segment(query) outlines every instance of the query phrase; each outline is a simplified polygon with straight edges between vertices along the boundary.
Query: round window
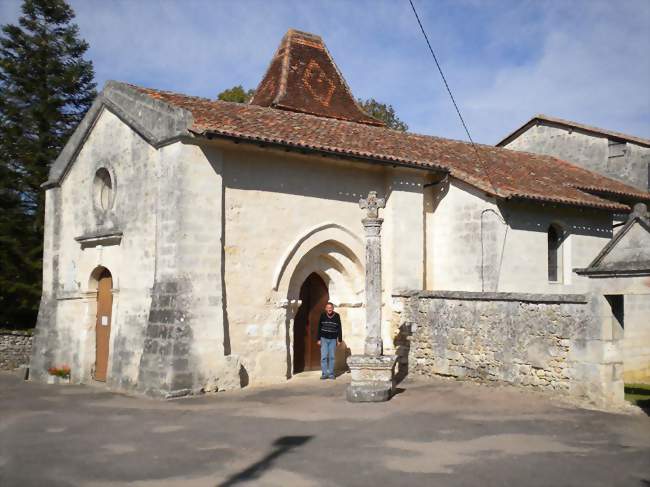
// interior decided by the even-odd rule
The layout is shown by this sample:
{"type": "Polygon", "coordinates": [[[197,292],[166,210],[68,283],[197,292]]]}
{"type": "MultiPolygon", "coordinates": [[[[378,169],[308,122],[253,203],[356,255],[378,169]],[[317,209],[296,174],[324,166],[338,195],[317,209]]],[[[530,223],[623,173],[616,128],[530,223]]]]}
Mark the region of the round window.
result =
{"type": "Polygon", "coordinates": [[[94,186],[94,190],[96,203],[101,209],[106,210],[111,209],[114,199],[114,185],[109,171],[105,168],[101,168],[95,173],[94,186]]]}

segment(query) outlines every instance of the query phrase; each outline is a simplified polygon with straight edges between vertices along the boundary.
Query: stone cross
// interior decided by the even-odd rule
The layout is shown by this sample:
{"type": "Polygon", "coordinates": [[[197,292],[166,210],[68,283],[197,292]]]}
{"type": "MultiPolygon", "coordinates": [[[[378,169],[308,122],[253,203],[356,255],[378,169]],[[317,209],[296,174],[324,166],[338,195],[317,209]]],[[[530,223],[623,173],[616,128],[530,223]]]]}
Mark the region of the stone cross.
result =
{"type": "Polygon", "coordinates": [[[367,209],[367,216],[362,221],[365,231],[365,277],[366,333],[364,353],[371,356],[381,356],[383,351],[381,333],[381,313],[382,291],[381,264],[381,247],[380,232],[383,219],[379,217],[378,209],[385,207],[385,200],[378,198],[376,191],[370,191],[367,198],[359,200],[360,209],[367,209]]]}
{"type": "Polygon", "coordinates": [[[370,191],[368,197],[359,201],[360,208],[367,211],[367,215],[362,220],[365,232],[365,293],[366,333],[363,355],[352,355],[348,357],[347,362],[351,372],[351,381],[346,391],[347,400],[353,402],[379,402],[389,400],[394,392],[393,372],[397,357],[383,355],[383,349],[381,331],[382,293],[381,258],[381,239],[380,235],[383,219],[379,217],[379,209],[385,207],[385,199],[377,198],[376,191],[370,191]]]}
{"type": "Polygon", "coordinates": [[[377,198],[377,191],[370,191],[367,198],[360,199],[359,203],[360,209],[367,209],[367,218],[378,219],[378,210],[385,207],[385,199],[381,198],[377,198]]]}

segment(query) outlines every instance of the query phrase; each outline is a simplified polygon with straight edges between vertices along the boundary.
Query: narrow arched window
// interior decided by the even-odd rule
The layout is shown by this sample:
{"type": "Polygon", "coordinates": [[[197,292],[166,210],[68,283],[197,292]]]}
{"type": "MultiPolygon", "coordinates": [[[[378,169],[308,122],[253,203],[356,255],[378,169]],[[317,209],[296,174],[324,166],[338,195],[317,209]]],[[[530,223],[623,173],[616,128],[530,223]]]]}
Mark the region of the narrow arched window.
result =
{"type": "Polygon", "coordinates": [[[95,204],[102,210],[109,210],[113,205],[115,190],[114,183],[110,173],[107,169],[102,167],[96,171],[94,182],[95,204]]]}
{"type": "Polygon", "coordinates": [[[560,279],[561,270],[560,272],[561,258],[560,250],[562,239],[562,230],[556,225],[552,225],[548,227],[547,238],[548,270],[548,280],[552,282],[558,282],[560,279]]]}

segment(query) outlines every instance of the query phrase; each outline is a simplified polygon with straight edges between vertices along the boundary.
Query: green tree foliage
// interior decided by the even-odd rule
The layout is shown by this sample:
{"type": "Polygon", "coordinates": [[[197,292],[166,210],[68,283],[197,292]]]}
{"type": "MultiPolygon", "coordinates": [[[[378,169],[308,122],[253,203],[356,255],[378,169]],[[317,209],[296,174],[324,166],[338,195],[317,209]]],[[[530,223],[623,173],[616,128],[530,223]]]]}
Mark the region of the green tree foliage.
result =
{"type": "Polygon", "coordinates": [[[372,98],[366,99],[368,100],[358,99],[357,101],[364,111],[373,117],[382,121],[385,122],[387,127],[393,129],[401,131],[407,131],[409,126],[398,118],[392,105],[388,104],[382,103],[372,98]]]}
{"type": "Polygon", "coordinates": [[[239,103],[247,103],[251,100],[255,93],[255,90],[251,89],[245,90],[240,84],[229,89],[227,89],[218,94],[218,99],[222,101],[234,102],[239,103]]]}
{"type": "Polygon", "coordinates": [[[22,6],[22,13],[17,25],[3,25],[0,34],[0,326],[34,326],[41,292],[42,266],[42,248],[44,213],[44,192],[39,186],[47,180],[48,169],[96,96],[92,62],[82,59],[89,45],[79,37],[78,27],[73,23],[74,13],[64,0],[25,0],[22,6]]]}

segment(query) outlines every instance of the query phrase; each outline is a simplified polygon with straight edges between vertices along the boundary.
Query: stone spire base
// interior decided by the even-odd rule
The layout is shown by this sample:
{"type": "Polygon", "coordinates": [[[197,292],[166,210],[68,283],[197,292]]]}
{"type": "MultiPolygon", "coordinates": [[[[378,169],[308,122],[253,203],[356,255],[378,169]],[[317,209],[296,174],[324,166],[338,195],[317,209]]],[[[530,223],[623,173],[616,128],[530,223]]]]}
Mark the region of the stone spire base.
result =
{"type": "Polygon", "coordinates": [[[397,357],[391,356],[352,355],[346,360],[351,372],[351,382],[346,391],[346,397],[349,402],[379,402],[388,401],[392,396],[394,392],[393,372],[397,357]]]}

